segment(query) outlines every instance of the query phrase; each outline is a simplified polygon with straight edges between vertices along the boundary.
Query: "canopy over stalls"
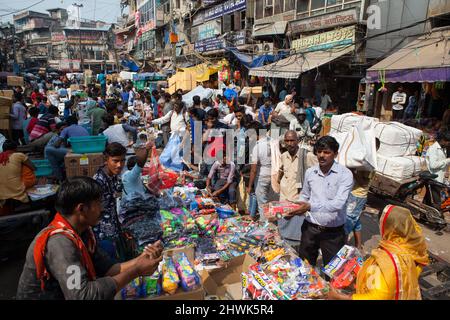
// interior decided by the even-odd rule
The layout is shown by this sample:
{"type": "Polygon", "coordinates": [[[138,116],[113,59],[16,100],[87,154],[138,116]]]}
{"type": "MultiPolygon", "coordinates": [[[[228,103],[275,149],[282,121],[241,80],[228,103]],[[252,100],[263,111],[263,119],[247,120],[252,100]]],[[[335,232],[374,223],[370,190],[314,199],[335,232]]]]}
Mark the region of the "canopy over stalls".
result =
{"type": "Polygon", "coordinates": [[[368,83],[379,82],[425,82],[450,81],[450,27],[446,27],[433,30],[430,34],[428,34],[420,37],[368,69],[366,78],[368,83]]]}

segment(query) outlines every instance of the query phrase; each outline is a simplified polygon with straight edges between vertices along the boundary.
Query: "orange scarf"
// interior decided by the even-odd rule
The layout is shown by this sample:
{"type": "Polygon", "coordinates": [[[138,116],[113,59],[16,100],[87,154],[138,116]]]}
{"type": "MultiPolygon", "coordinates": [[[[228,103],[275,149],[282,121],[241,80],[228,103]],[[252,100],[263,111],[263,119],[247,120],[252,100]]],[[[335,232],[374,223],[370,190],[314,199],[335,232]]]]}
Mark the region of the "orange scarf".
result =
{"type": "Polygon", "coordinates": [[[37,276],[41,283],[42,290],[45,290],[45,280],[50,280],[50,275],[45,265],[44,260],[47,243],[50,237],[56,234],[62,234],[69,238],[80,252],[81,254],[81,263],[86,268],[89,279],[94,281],[96,278],[96,272],[91,257],[95,250],[96,244],[95,237],[90,227],[88,230],[89,234],[88,247],[87,249],[81,238],[72,227],[70,224],[61,214],[57,213],[54,219],[36,241],[34,252],[34,259],[36,267],[37,276]]]}

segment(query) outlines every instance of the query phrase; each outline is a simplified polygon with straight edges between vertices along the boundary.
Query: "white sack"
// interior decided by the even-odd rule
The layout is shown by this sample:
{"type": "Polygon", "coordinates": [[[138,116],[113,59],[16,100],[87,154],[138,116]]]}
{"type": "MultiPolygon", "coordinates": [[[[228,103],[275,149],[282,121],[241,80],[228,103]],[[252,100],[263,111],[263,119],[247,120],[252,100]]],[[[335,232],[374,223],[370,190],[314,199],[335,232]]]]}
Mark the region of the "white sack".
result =
{"type": "Polygon", "coordinates": [[[382,174],[389,177],[400,180],[407,179],[419,174],[425,167],[426,165],[424,158],[416,156],[390,157],[385,156],[378,154],[378,160],[377,171],[382,174]]]}
{"type": "Polygon", "coordinates": [[[358,115],[353,113],[348,113],[340,115],[333,115],[331,119],[330,135],[337,133],[349,132],[352,127],[361,123],[362,127],[362,130],[369,130],[374,127],[375,124],[379,122],[379,119],[365,116],[358,115]]]}
{"type": "Polygon", "coordinates": [[[375,132],[376,136],[380,141],[380,147],[377,153],[386,156],[395,157],[399,157],[407,155],[415,155],[418,141],[423,134],[421,130],[396,122],[388,122],[386,123],[379,123],[375,125],[375,132]]]}
{"type": "Polygon", "coordinates": [[[330,134],[336,139],[339,144],[339,153],[336,159],[336,161],[348,168],[351,168],[363,170],[371,170],[376,169],[377,165],[376,145],[374,131],[372,130],[363,130],[363,124],[361,121],[358,125],[351,127],[348,132],[330,134]]]}
{"type": "Polygon", "coordinates": [[[182,100],[185,104],[187,108],[191,107],[193,104],[193,100],[192,100],[195,95],[199,96],[201,100],[205,98],[208,99],[213,95],[214,91],[213,89],[205,88],[201,87],[203,86],[199,86],[192,90],[188,93],[182,96],[182,100]]]}

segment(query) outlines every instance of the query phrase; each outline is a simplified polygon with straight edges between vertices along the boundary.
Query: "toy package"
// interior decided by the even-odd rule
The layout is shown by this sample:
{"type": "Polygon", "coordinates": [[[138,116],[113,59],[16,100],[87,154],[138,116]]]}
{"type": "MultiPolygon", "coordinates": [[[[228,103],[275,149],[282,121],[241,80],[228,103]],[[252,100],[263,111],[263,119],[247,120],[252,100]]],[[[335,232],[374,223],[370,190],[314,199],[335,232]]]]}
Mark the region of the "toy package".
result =
{"type": "Polygon", "coordinates": [[[161,274],[157,271],[156,273],[151,276],[143,276],[142,279],[142,291],[143,293],[146,297],[157,296],[161,294],[161,284],[160,282],[161,278],[161,274]]]}
{"type": "Polygon", "coordinates": [[[178,288],[180,280],[174,263],[171,257],[165,257],[164,260],[162,267],[162,287],[163,291],[171,295],[175,294],[178,288]]]}
{"type": "Polygon", "coordinates": [[[333,279],[334,274],[341,270],[348,261],[355,257],[361,257],[361,255],[358,250],[354,247],[348,246],[349,245],[344,245],[339,251],[333,259],[323,268],[323,272],[328,276],[333,279]]]}
{"type": "Polygon", "coordinates": [[[323,297],[327,290],[326,282],[319,276],[311,265],[299,258],[289,260],[288,258],[278,256],[264,266],[263,270],[274,283],[277,283],[281,290],[291,299],[306,299],[319,298],[323,297]]]}
{"type": "Polygon", "coordinates": [[[125,287],[121,290],[121,296],[123,300],[132,299],[136,299],[140,298],[145,297],[145,296],[142,291],[142,280],[140,276],[132,281],[125,287]]]}
{"type": "Polygon", "coordinates": [[[190,262],[184,252],[181,252],[174,255],[172,259],[173,259],[175,267],[181,281],[181,286],[184,291],[192,291],[200,286],[200,278],[190,262]]]}
{"type": "Polygon", "coordinates": [[[241,274],[242,290],[242,300],[270,300],[273,298],[252,275],[253,274],[245,272],[241,274]]]}
{"type": "Polygon", "coordinates": [[[260,264],[255,264],[251,266],[250,265],[249,269],[252,276],[258,283],[269,295],[271,300],[290,300],[289,296],[284,293],[279,287],[276,282],[269,278],[262,268],[260,264]]]}
{"type": "Polygon", "coordinates": [[[292,211],[300,208],[300,205],[292,202],[286,201],[273,201],[268,203],[267,203],[262,206],[263,210],[263,213],[266,218],[270,220],[279,219],[283,217],[286,214],[292,211]]]}
{"type": "Polygon", "coordinates": [[[358,273],[362,266],[363,262],[362,256],[358,250],[354,247],[346,245],[341,248],[335,257],[325,266],[323,270],[325,274],[329,276],[331,280],[330,284],[337,289],[353,289],[356,279],[358,273]]]}

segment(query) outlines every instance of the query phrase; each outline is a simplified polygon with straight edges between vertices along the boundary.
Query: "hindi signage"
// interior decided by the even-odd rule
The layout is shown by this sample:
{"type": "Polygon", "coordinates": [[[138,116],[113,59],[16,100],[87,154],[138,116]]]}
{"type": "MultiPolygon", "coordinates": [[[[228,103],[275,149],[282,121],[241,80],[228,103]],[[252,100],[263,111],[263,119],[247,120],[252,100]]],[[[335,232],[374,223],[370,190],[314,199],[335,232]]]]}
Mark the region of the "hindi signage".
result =
{"type": "Polygon", "coordinates": [[[307,32],[322,29],[330,28],[345,25],[358,23],[358,19],[359,15],[357,9],[353,7],[353,9],[346,10],[304,19],[294,21],[290,22],[290,26],[293,34],[307,32]]]}
{"type": "Polygon", "coordinates": [[[218,18],[236,11],[242,10],[246,8],[246,1],[244,0],[229,0],[224,2],[206,10],[205,9],[204,20],[206,21],[218,18]]]}
{"type": "Polygon", "coordinates": [[[197,42],[196,42],[194,47],[196,51],[201,53],[204,52],[216,50],[220,50],[226,46],[225,41],[224,39],[210,38],[212,39],[207,39],[197,42]]]}
{"type": "Polygon", "coordinates": [[[306,52],[324,50],[339,46],[350,45],[355,42],[356,26],[351,26],[347,27],[333,30],[328,32],[322,33],[316,35],[303,37],[297,40],[292,41],[291,47],[295,50],[301,52],[306,52]]]}

